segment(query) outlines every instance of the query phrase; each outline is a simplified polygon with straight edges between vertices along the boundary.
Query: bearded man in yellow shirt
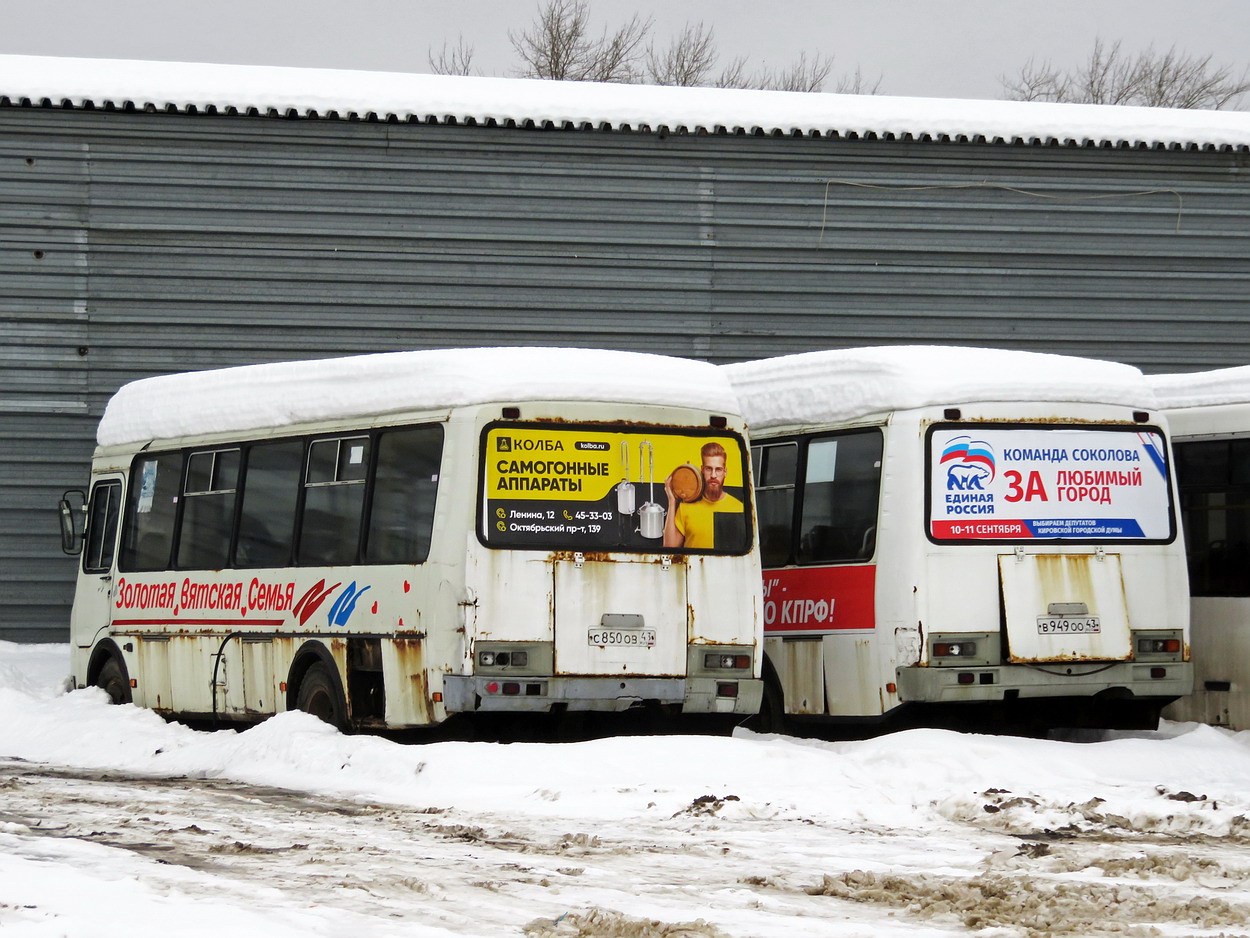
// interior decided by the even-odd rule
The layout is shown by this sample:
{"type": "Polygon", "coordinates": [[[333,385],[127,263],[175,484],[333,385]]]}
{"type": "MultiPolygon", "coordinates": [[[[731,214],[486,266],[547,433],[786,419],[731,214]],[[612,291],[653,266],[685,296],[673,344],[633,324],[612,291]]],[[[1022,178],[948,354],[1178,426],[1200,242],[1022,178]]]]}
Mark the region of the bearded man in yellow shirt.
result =
{"type": "Polygon", "coordinates": [[[727,456],[725,449],[719,442],[712,441],[703,445],[701,452],[703,491],[701,498],[693,502],[680,502],[671,489],[672,473],[665,481],[665,491],[668,501],[663,542],[666,548],[710,549],[715,547],[714,520],[716,514],[722,512],[734,512],[741,515],[744,509],[742,502],[724,491],[727,456]]]}

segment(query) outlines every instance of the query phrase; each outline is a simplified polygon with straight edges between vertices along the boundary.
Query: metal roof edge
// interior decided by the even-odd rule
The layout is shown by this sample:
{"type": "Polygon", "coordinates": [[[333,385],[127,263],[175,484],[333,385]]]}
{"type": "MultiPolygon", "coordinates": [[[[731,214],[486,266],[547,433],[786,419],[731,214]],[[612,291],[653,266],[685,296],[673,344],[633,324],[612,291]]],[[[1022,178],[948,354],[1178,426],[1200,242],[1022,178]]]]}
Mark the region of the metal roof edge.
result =
{"type": "Polygon", "coordinates": [[[926,98],[543,81],[534,79],[487,78],[306,68],[0,55],[0,106],[324,120],[353,120],[621,133],[817,137],[854,140],[1237,152],[1250,151],[1250,113],[987,100],[926,98]]]}

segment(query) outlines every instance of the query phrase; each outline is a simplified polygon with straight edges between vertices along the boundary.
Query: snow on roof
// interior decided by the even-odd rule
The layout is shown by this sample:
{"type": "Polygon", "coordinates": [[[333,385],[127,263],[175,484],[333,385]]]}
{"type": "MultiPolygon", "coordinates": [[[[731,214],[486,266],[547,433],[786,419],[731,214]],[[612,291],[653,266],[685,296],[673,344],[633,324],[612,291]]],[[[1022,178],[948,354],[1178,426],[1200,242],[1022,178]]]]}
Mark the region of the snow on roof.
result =
{"type": "Polygon", "coordinates": [[[726,375],[713,364],[657,355],[605,350],[515,347],[396,352],[340,358],[254,365],[153,377],[125,384],[110,400],[97,430],[97,443],[106,446],[194,435],[249,431],[312,422],[486,403],[543,400],[679,405],[731,416],[738,414],[726,375]]]}
{"type": "Polygon", "coordinates": [[[647,131],[789,134],[1034,143],[1085,146],[1153,146],[1250,149],[1250,113],[1068,104],[649,86],[300,68],[0,55],[0,102],[54,106],[237,113],[282,116],[364,118],[647,131]]]}
{"type": "Polygon", "coordinates": [[[1250,402],[1250,365],[1194,373],[1152,375],[1147,378],[1162,408],[1175,409],[1250,402]]]}
{"type": "Polygon", "coordinates": [[[1140,370],[1129,365],[1098,360],[1021,351],[943,346],[889,346],[820,351],[721,366],[729,377],[750,429],[836,422],[916,407],[990,401],[1034,401],[1100,403],[1151,408],[1155,399],[1140,370]]]}

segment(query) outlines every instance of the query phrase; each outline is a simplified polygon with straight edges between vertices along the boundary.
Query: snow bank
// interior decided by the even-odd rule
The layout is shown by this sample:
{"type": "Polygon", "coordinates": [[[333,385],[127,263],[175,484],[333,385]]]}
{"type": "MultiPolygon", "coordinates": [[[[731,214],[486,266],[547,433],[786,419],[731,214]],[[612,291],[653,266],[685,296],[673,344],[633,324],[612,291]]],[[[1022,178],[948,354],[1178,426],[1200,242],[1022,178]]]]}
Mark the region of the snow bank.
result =
{"type": "Polygon", "coordinates": [[[657,355],[607,350],[515,347],[398,352],[330,359],[253,365],[148,378],[126,384],[110,400],[97,431],[97,442],[105,446],[189,435],[247,431],[307,422],[496,402],[522,402],[526,400],[565,400],[688,406],[725,415],[736,413],[727,378],[712,364],[657,355]]]}
{"type": "Polygon", "coordinates": [[[779,133],[961,137],[1084,144],[1250,146],[1250,114],[1234,111],[1211,111],[1069,104],[647,86],[276,67],[2,55],[0,59],[0,94],[16,100],[128,105],[139,107],[255,110],[280,114],[395,117],[401,119],[554,123],[618,129],[661,128],[716,132],[723,129],[779,133]]]}
{"type": "Polygon", "coordinates": [[[1250,913],[1245,847],[1250,840],[1250,736],[1188,723],[1079,743],[914,730],[866,741],[837,744],[769,736],[616,738],[561,745],[462,743],[400,745],[374,737],[347,737],[304,713],[284,713],[246,731],[195,732],[131,705],[111,706],[98,688],[61,693],[68,646],[0,646],[0,932],[16,938],[95,934],[156,938],[218,934],[399,938],[466,935],[568,938],[579,935],[795,938],[1145,935],[1242,934],[1250,913]]]}
{"type": "Polygon", "coordinates": [[[1243,780],[1250,775],[1250,733],[1235,734],[1195,724],[1175,724],[1158,733],[1110,734],[1103,742],[1079,743],[959,734],[940,730],[914,730],[863,742],[829,743],[741,733],[734,737],[625,737],[566,744],[442,743],[406,746],[369,736],[345,736],[302,712],[284,713],[246,731],[196,732],[132,705],[111,706],[98,688],[56,694],[68,664],[67,646],[40,646],[38,651],[0,642],[0,756],[140,774],[220,778],[341,797],[422,807],[453,807],[462,812],[499,812],[587,821],[666,817],[691,809],[703,795],[715,795],[720,816],[867,822],[917,829],[973,822],[1013,831],[1101,823],[1111,816],[1143,830],[1199,830],[1222,835],[1248,810],[1243,780]],[[1192,800],[1170,800],[1168,793],[1192,792],[1192,800]],[[1005,791],[1024,796],[1005,806],[1005,791]]]}
{"type": "Polygon", "coordinates": [[[32,699],[43,700],[58,696],[66,691],[69,674],[69,651],[67,646],[62,644],[24,644],[0,642],[0,692],[13,691],[32,699]]]}
{"type": "Polygon", "coordinates": [[[1186,374],[1166,374],[1152,375],[1147,378],[1162,408],[1176,409],[1250,402],[1250,365],[1186,374]]]}
{"type": "Polygon", "coordinates": [[[938,346],[891,346],[819,351],[722,366],[733,387],[749,426],[754,430],[799,423],[827,423],[909,408],[987,401],[1043,401],[1099,403],[1154,409],[1154,395],[1139,369],[1120,363],[1024,351],[938,346]]]}

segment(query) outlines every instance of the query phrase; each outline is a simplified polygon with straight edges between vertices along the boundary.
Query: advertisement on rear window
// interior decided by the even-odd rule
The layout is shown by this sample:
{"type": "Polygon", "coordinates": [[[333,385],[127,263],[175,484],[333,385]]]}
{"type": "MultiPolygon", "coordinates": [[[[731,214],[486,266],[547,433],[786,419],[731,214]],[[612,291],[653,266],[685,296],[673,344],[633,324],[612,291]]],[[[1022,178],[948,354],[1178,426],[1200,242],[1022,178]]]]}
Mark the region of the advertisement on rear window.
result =
{"type": "Polygon", "coordinates": [[[930,429],[928,457],[929,535],[935,541],[1030,540],[1036,539],[1098,541],[1168,541],[1175,535],[1165,442],[1161,433],[1149,427],[1133,430],[1037,428],[1002,429],[994,426],[938,426],[930,429]]]}
{"type": "Polygon", "coordinates": [[[744,553],[750,546],[748,498],[744,489],[744,446],[739,437],[723,432],[611,429],[567,425],[493,424],[483,430],[480,539],[491,547],[571,550],[584,552],[631,551],[744,553]]]}

